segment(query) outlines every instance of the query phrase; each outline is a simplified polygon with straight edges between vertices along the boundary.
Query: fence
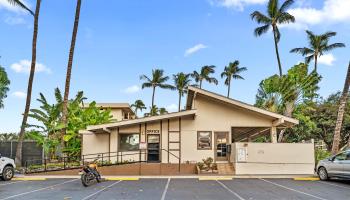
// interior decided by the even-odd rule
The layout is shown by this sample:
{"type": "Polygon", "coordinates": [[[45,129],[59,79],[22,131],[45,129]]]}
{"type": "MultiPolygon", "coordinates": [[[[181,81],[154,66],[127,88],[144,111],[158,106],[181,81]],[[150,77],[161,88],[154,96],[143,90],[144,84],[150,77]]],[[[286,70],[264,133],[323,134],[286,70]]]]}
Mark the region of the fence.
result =
{"type": "MultiPolygon", "coordinates": [[[[22,165],[24,165],[26,160],[39,159],[43,159],[43,148],[34,141],[23,141],[22,146],[22,165]]],[[[0,152],[2,156],[8,157],[14,159],[16,154],[17,141],[8,141],[4,142],[0,142],[0,152]]]]}

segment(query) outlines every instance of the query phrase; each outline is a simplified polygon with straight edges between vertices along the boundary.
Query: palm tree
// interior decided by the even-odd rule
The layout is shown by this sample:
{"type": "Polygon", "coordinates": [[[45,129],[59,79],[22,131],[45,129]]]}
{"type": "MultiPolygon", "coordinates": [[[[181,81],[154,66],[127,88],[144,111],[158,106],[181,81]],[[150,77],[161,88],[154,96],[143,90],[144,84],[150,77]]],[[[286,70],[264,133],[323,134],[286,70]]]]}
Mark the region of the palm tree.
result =
{"type": "Polygon", "coordinates": [[[80,12],[81,4],[81,0],[77,0],[75,16],[75,17],[72,36],[69,54],[69,56],[67,68],[65,85],[65,89],[63,101],[62,116],[62,122],[65,126],[62,130],[61,135],[62,139],[61,140],[61,148],[63,149],[65,145],[64,140],[64,136],[66,133],[67,120],[68,108],[68,99],[70,87],[71,74],[73,61],[75,45],[79,23],[80,12]]]}
{"type": "Polygon", "coordinates": [[[203,80],[204,80],[210,83],[218,84],[218,80],[216,78],[212,77],[210,77],[210,73],[211,74],[215,73],[215,66],[213,65],[209,65],[211,66],[204,66],[202,67],[200,72],[194,71],[193,72],[191,75],[192,78],[194,78],[196,83],[199,83],[199,87],[202,88],[202,84],[203,80]]]}
{"type": "Polygon", "coordinates": [[[184,94],[187,93],[187,88],[190,84],[191,81],[190,78],[191,75],[189,74],[185,74],[182,72],[172,76],[174,81],[175,87],[178,91],[179,95],[178,106],[178,110],[180,113],[181,109],[181,99],[184,94]]]}
{"type": "Polygon", "coordinates": [[[145,75],[141,75],[139,79],[147,81],[142,84],[142,89],[147,88],[151,88],[153,89],[152,98],[152,103],[151,108],[153,108],[154,104],[155,91],[157,87],[159,87],[165,89],[169,89],[173,90],[176,88],[171,85],[165,83],[169,80],[169,78],[168,76],[164,76],[164,71],[160,69],[156,69],[152,70],[152,78],[149,78],[149,77],[145,75]]]}
{"type": "Polygon", "coordinates": [[[330,38],[336,35],[338,33],[334,32],[327,32],[323,34],[319,35],[315,35],[312,31],[306,30],[307,35],[309,44],[307,45],[310,47],[296,48],[293,49],[289,52],[294,53],[298,53],[305,57],[305,61],[308,65],[313,59],[314,61],[314,71],[318,72],[317,71],[317,61],[319,57],[323,55],[323,53],[330,51],[336,48],[345,47],[345,44],[341,43],[338,43],[328,44],[330,38]]]}
{"type": "MultiPolygon", "coordinates": [[[[30,71],[28,82],[27,90],[27,94],[25,108],[23,115],[20,131],[19,135],[18,142],[16,149],[16,153],[15,162],[17,166],[21,166],[22,162],[22,143],[25,137],[25,129],[27,122],[31,101],[32,89],[33,83],[36,64],[36,48],[37,44],[38,26],[39,17],[41,2],[41,0],[37,0],[36,3],[36,7],[34,15],[33,37],[32,40],[32,57],[30,71]]],[[[33,12],[24,5],[21,1],[15,0],[7,0],[12,4],[21,7],[28,11],[33,15],[33,12]]]]}
{"type": "Polygon", "coordinates": [[[255,36],[260,36],[268,31],[269,31],[270,27],[273,27],[272,28],[274,39],[275,50],[278,63],[279,70],[279,74],[281,77],[283,73],[278,48],[278,43],[280,40],[280,33],[278,27],[279,24],[284,24],[292,22],[294,23],[295,21],[295,17],[285,11],[294,3],[294,0],[287,0],[283,3],[281,7],[279,7],[279,0],[269,0],[268,4],[267,5],[267,15],[265,15],[258,11],[254,11],[251,15],[251,18],[257,22],[259,24],[263,24],[263,26],[256,28],[254,31],[255,36]]]}
{"type": "Polygon", "coordinates": [[[168,111],[166,110],[167,109],[163,107],[158,110],[159,111],[159,115],[163,115],[168,113],[168,111]]]}
{"type": "Polygon", "coordinates": [[[334,134],[332,149],[332,154],[334,155],[339,151],[340,137],[340,133],[342,126],[342,121],[343,123],[345,109],[348,95],[349,91],[350,81],[350,62],[348,68],[343,90],[342,95],[340,99],[337,118],[334,134]]]}
{"type": "Polygon", "coordinates": [[[10,80],[9,80],[6,72],[4,68],[0,66],[0,109],[4,107],[3,98],[4,100],[7,96],[7,92],[9,91],[10,80]]]}
{"type": "Polygon", "coordinates": [[[221,73],[221,78],[222,78],[226,77],[225,81],[225,85],[229,86],[228,87],[228,92],[227,96],[229,99],[230,93],[231,79],[240,79],[244,80],[244,78],[240,75],[238,75],[242,72],[246,71],[248,69],[245,67],[239,67],[239,62],[240,61],[236,60],[232,63],[230,62],[228,66],[225,67],[224,72],[221,73]]]}
{"type": "Polygon", "coordinates": [[[131,106],[131,108],[134,108],[135,115],[137,116],[137,111],[140,110],[142,112],[143,109],[146,109],[146,107],[142,100],[136,100],[135,103],[134,102],[131,106]]]}

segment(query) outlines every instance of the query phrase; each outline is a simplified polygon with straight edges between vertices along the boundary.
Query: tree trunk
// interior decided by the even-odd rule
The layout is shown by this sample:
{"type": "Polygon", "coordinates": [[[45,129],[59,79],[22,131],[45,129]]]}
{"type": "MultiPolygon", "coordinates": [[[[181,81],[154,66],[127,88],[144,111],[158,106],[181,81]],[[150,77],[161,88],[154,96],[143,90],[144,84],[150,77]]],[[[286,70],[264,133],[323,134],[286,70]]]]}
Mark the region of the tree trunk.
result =
{"type": "Polygon", "coordinates": [[[199,88],[202,89],[202,80],[199,81],[200,83],[199,87],[200,86],[199,88]]]}
{"type": "Polygon", "coordinates": [[[182,111],[181,110],[181,98],[182,94],[183,93],[179,92],[179,96],[178,105],[178,112],[182,111]]]}
{"type": "Polygon", "coordinates": [[[79,23],[81,0],[77,0],[76,10],[72,36],[71,41],[70,49],[66,75],[65,88],[64,98],[63,102],[62,119],[64,126],[61,133],[61,149],[63,150],[65,146],[64,137],[66,132],[66,128],[68,124],[67,122],[68,108],[68,101],[70,86],[71,74],[73,61],[74,53],[75,46],[78,28],[79,23]]]}
{"type": "Polygon", "coordinates": [[[276,29],[275,25],[272,25],[273,29],[274,39],[275,49],[277,60],[278,62],[279,72],[280,78],[283,75],[281,63],[279,53],[278,46],[276,29]]]}
{"type": "MultiPolygon", "coordinates": [[[[284,115],[288,117],[292,117],[292,115],[294,108],[294,102],[289,102],[285,104],[287,105],[286,106],[285,110],[284,115]]],[[[285,129],[284,129],[280,131],[278,138],[278,142],[280,143],[284,141],[284,137],[285,129]]]]}
{"type": "Polygon", "coordinates": [[[22,162],[22,144],[25,134],[25,129],[27,122],[30,107],[31,101],[32,89],[35,72],[36,62],[36,49],[37,43],[38,27],[38,23],[40,10],[41,0],[37,0],[36,4],[36,8],[34,16],[33,39],[32,37],[32,55],[31,66],[28,83],[26,100],[25,109],[23,116],[21,127],[19,135],[18,142],[16,149],[16,153],[15,162],[17,166],[21,166],[22,162]]]}
{"type": "Polygon", "coordinates": [[[228,85],[228,92],[227,96],[229,99],[230,95],[230,90],[231,78],[229,78],[228,85]]]}
{"type": "Polygon", "coordinates": [[[315,58],[314,65],[314,71],[317,72],[317,64],[318,60],[318,56],[316,53],[314,60],[315,58]]]}
{"type": "Polygon", "coordinates": [[[154,104],[155,90],[156,87],[154,85],[153,87],[152,100],[152,104],[151,109],[153,109],[154,104]]]}
{"type": "Polygon", "coordinates": [[[337,119],[335,128],[334,133],[332,149],[332,154],[334,155],[339,151],[339,147],[340,141],[342,124],[344,115],[345,109],[346,104],[348,95],[350,82],[350,62],[348,68],[343,90],[342,95],[340,99],[338,111],[337,119]]]}

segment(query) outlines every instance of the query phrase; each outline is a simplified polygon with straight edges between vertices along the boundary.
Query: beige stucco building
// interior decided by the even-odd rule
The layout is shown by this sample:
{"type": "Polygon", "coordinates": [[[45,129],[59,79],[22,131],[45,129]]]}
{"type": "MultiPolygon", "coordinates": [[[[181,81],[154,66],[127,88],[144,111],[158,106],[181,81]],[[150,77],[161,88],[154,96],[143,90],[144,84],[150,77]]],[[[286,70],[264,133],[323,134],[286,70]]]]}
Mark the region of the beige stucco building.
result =
{"type": "MultiPolygon", "coordinates": [[[[314,143],[301,143],[295,144],[277,143],[277,131],[298,124],[298,120],[264,110],[245,103],[216,94],[199,88],[189,87],[185,110],[184,111],[157,116],[133,119],[131,118],[119,120],[114,123],[91,126],[81,132],[83,140],[82,155],[101,153],[108,153],[111,162],[140,161],[170,163],[194,163],[211,156],[216,163],[232,163],[235,174],[312,174],[314,167],[314,143]],[[270,143],[254,143],[254,139],[263,135],[270,137],[270,143]]],[[[115,113],[120,112],[115,109],[115,113]]]]}

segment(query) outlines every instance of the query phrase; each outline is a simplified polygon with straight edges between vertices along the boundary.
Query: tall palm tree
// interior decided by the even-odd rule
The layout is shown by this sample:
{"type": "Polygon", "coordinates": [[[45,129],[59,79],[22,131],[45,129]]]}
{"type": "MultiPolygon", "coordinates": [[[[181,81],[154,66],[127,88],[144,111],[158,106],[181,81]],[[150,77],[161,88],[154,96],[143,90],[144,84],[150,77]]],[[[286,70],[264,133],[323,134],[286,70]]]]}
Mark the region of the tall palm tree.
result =
{"type": "Polygon", "coordinates": [[[222,78],[226,77],[225,81],[225,85],[229,86],[228,87],[228,91],[227,96],[228,98],[230,95],[231,78],[232,79],[240,79],[244,80],[244,78],[240,75],[238,75],[242,72],[246,71],[248,69],[245,67],[239,67],[239,62],[240,61],[236,60],[232,63],[231,61],[228,66],[225,67],[224,72],[221,73],[221,78],[222,78]]]}
{"type": "Polygon", "coordinates": [[[151,108],[155,107],[154,106],[154,103],[155,91],[157,87],[165,89],[169,89],[173,90],[176,88],[171,85],[165,83],[169,80],[169,78],[168,76],[164,76],[164,71],[160,69],[156,69],[152,70],[152,76],[151,78],[147,77],[149,76],[143,75],[140,76],[140,80],[144,80],[147,81],[142,84],[142,89],[147,88],[151,88],[153,89],[152,96],[152,103],[151,108]]]}
{"type": "MultiPolygon", "coordinates": [[[[37,0],[36,3],[36,7],[34,15],[33,37],[32,38],[32,55],[30,71],[28,82],[27,90],[27,94],[25,108],[23,115],[18,141],[18,143],[16,149],[16,153],[15,162],[17,166],[21,166],[22,162],[22,143],[25,137],[25,128],[27,124],[27,121],[30,108],[32,91],[33,82],[34,78],[36,63],[36,49],[37,43],[38,27],[40,8],[41,4],[41,0],[37,0]]],[[[20,1],[16,0],[7,0],[14,5],[20,6],[21,7],[28,11],[33,15],[33,12],[26,6],[20,1]]]]}
{"type": "Polygon", "coordinates": [[[134,108],[135,115],[137,116],[137,111],[140,110],[142,112],[143,109],[146,109],[146,107],[142,100],[136,100],[135,103],[134,102],[131,106],[131,108],[134,108]]]}
{"type": "Polygon", "coordinates": [[[191,83],[190,76],[192,75],[188,74],[185,74],[182,72],[172,76],[174,81],[175,87],[178,91],[179,95],[178,106],[178,110],[180,113],[181,109],[181,99],[184,94],[187,93],[187,88],[190,84],[191,83]]]}
{"type": "Polygon", "coordinates": [[[290,51],[292,53],[298,53],[305,57],[305,61],[308,65],[313,59],[314,61],[314,71],[317,72],[317,62],[319,57],[323,55],[323,53],[330,51],[336,48],[345,47],[345,43],[338,43],[328,44],[329,41],[331,37],[335,36],[338,33],[334,32],[327,32],[323,34],[319,35],[315,35],[312,31],[306,30],[307,35],[308,39],[308,46],[310,47],[295,48],[290,51]]]}
{"type": "Polygon", "coordinates": [[[61,136],[61,148],[63,149],[65,145],[64,140],[64,136],[66,133],[67,120],[68,108],[68,99],[70,87],[71,74],[73,61],[75,46],[78,29],[79,23],[80,12],[81,4],[81,0],[77,0],[76,8],[75,17],[72,35],[68,61],[67,68],[65,85],[65,89],[63,102],[62,115],[62,123],[66,126],[62,129],[61,136]]]}
{"type": "Polygon", "coordinates": [[[345,81],[343,90],[342,95],[340,99],[337,118],[334,134],[332,149],[332,154],[334,155],[339,152],[340,136],[340,132],[342,127],[342,123],[344,118],[345,109],[349,91],[350,81],[350,62],[349,64],[345,81]]]}
{"type": "Polygon", "coordinates": [[[209,65],[211,66],[204,66],[202,67],[200,72],[194,71],[193,72],[191,75],[192,78],[194,78],[196,83],[199,83],[199,87],[202,88],[202,84],[203,80],[204,80],[210,83],[218,84],[218,80],[216,78],[212,77],[210,77],[210,73],[211,74],[215,73],[215,66],[213,65],[209,65]]]}
{"type": "Polygon", "coordinates": [[[255,12],[251,13],[251,18],[257,22],[259,24],[263,24],[263,26],[256,28],[254,32],[255,36],[260,36],[268,31],[269,31],[270,27],[272,27],[273,34],[274,38],[275,51],[278,63],[279,70],[279,74],[281,77],[283,73],[279,53],[278,47],[278,43],[280,40],[280,33],[278,27],[279,24],[294,23],[295,21],[295,17],[285,11],[294,3],[294,0],[287,0],[283,3],[281,7],[279,7],[279,0],[269,0],[268,4],[267,5],[267,15],[265,15],[258,11],[253,11],[255,12]]]}

